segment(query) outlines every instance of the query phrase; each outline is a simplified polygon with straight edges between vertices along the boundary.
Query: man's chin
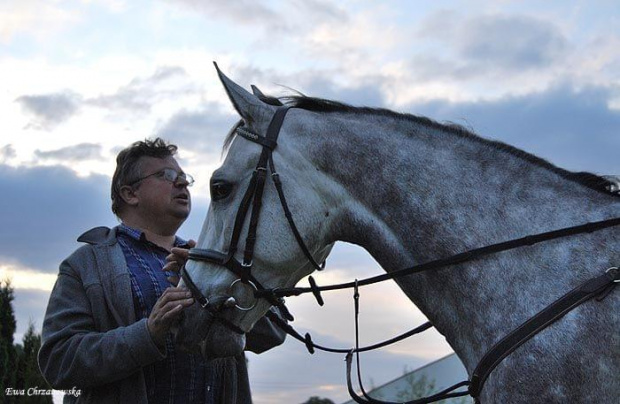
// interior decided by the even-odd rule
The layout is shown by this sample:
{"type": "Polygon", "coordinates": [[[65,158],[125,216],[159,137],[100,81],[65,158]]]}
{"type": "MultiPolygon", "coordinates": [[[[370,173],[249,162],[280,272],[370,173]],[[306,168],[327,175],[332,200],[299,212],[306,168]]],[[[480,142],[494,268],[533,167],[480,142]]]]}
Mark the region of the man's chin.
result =
{"type": "Polygon", "coordinates": [[[172,215],[176,218],[183,221],[186,220],[190,213],[190,209],[189,208],[187,209],[177,209],[172,212],[172,215]]]}

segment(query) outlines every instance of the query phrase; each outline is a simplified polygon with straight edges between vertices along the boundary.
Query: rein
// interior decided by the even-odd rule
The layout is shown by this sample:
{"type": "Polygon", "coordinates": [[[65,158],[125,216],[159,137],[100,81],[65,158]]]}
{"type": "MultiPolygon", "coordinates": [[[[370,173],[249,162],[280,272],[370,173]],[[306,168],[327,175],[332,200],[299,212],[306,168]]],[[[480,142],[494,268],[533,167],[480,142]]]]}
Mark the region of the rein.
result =
{"type": "MultiPolygon", "coordinates": [[[[546,241],[585,233],[589,233],[620,225],[620,218],[604,220],[542,233],[474,249],[448,257],[353,282],[318,287],[312,275],[308,279],[311,287],[301,288],[265,288],[251,273],[257,229],[266,179],[269,170],[290,228],[301,250],[315,269],[322,270],[326,264],[319,265],[309,251],[296,226],[282,189],[282,184],[273,162],[272,153],[277,145],[277,139],[286,114],[291,106],[280,106],[276,111],[268,127],[266,136],[259,135],[241,126],[236,129],[238,135],[262,146],[260,158],[237,212],[230,243],[227,253],[206,249],[193,248],[189,250],[189,260],[208,262],[225,267],[240,277],[229,285],[229,293],[238,282],[253,288],[255,299],[263,298],[278,308],[284,317],[290,321],[294,319],[285,305],[283,297],[312,293],[320,306],[324,305],[321,292],[350,288],[354,289],[356,343],[353,349],[330,348],[315,344],[308,332],[303,337],[291,326],[274,312],[268,311],[266,315],[277,325],[294,338],[304,343],[311,355],[315,349],[337,353],[346,353],[347,383],[350,395],[358,404],[397,404],[373,399],[364,390],[361,381],[359,353],[380,348],[399,341],[432,327],[430,321],[390,340],[365,347],[359,347],[359,330],[358,326],[359,306],[359,287],[426,271],[439,270],[486,256],[546,241]],[[243,225],[251,207],[251,213],[242,262],[234,259],[243,225]],[[356,354],[358,376],[363,398],[357,395],[352,386],[351,377],[352,357],[356,354]]],[[[484,384],[493,369],[507,356],[538,333],[582,303],[594,297],[601,301],[620,281],[620,270],[613,266],[600,275],[587,281],[560,298],[517,328],[497,343],[485,354],[476,367],[469,381],[460,382],[434,395],[401,404],[425,404],[448,398],[470,395],[477,401],[484,384]],[[454,391],[466,385],[467,391],[454,391]]],[[[208,301],[183,267],[180,272],[182,278],[201,307],[211,312],[217,320],[236,333],[245,333],[240,328],[219,315],[223,302],[208,301]]],[[[256,306],[256,300],[250,307],[243,307],[235,303],[235,308],[247,312],[256,306]]]]}

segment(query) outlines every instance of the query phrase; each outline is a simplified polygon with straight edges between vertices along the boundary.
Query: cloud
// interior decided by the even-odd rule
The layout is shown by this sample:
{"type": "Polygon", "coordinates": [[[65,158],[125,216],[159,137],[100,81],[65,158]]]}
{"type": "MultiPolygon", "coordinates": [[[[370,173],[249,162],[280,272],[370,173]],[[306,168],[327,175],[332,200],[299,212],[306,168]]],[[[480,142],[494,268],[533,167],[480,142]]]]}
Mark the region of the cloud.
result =
{"type": "Polygon", "coordinates": [[[0,212],[0,219],[5,229],[11,229],[0,234],[0,262],[9,263],[49,273],[55,273],[60,262],[79,245],[75,242],[78,235],[92,227],[104,224],[115,225],[115,220],[110,212],[109,193],[109,178],[97,175],[81,178],[69,169],[60,166],[25,168],[0,165],[0,185],[3,190],[3,208],[0,212]]]}
{"type": "Polygon", "coordinates": [[[15,157],[16,157],[16,152],[14,148],[11,144],[8,144],[0,148],[0,164],[4,164],[15,157]]]}
{"type": "Polygon", "coordinates": [[[129,113],[148,113],[156,102],[167,99],[173,99],[177,96],[194,90],[183,83],[181,83],[176,79],[184,79],[187,75],[183,68],[176,66],[161,66],[156,69],[154,74],[146,78],[135,78],[129,83],[119,88],[115,93],[86,99],[85,103],[89,105],[111,110],[116,110],[125,111],[129,113]]]}
{"type": "Polygon", "coordinates": [[[467,20],[463,26],[458,30],[459,36],[455,44],[460,55],[478,63],[488,63],[498,65],[507,70],[519,70],[547,66],[556,61],[563,55],[567,47],[567,40],[551,22],[529,17],[496,15],[498,16],[483,16],[467,20]]]}
{"type": "Polygon", "coordinates": [[[219,104],[212,103],[208,103],[195,110],[181,110],[174,115],[155,131],[155,135],[177,144],[181,145],[183,149],[190,150],[209,158],[218,159],[221,154],[221,148],[217,145],[222,145],[226,135],[238,118],[228,112],[224,112],[219,104]]]}
{"type": "Polygon", "coordinates": [[[104,109],[111,112],[131,114],[134,120],[138,114],[149,114],[152,107],[158,103],[173,100],[179,103],[179,98],[189,94],[194,94],[202,91],[184,79],[188,76],[183,68],[176,66],[159,66],[152,75],[145,78],[137,77],[118,89],[115,93],[101,95],[94,97],[87,97],[72,91],[64,91],[56,93],[20,96],[15,101],[20,104],[23,110],[33,118],[25,128],[51,131],[74,116],[85,107],[92,107],[104,109]]]}
{"type": "Polygon", "coordinates": [[[35,156],[40,159],[47,160],[56,160],[72,162],[76,162],[90,160],[103,160],[101,144],[82,143],[74,146],[70,146],[50,151],[35,150],[35,156]]]}
{"type": "Polygon", "coordinates": [[[382,78],[379,76],[370,76],[362,77],[353,83],[345,86],[331,78],[327,78],[324,74],[320,74],[316,72],[303,72],[297,76],[296,81],[300,82],[303,87],[308,89],[311,94],[321,98],[334,99],[351,104],[375,106],[385,105],[386,101],[382,88],[382,78]]]}
{"type": "Polygon", "coordinates": [[[227,2],[192,0],[181,0],[174,3],[179,3],[194,10],[204,13],[210,16],[217,16],[245,23],[259,23],[263,21],[278,20],[278,13],[262,3],[249,0],[236,0],[227,2]]]}
{"type": "Polygon", "coordinates": [[[279,97],[302,94],[309,96],[315,96],[320,98],[331,99],[356,105],[380,106],[385,104],[386,100],[382,89],[385,78],[379,75],[371,75],[359,77],[347,83],[340,82],[340,78],[346,74],[345,70],[322,71],[310,69],[301,70],[293,73],[285,73],[271,69],[262,69],[252,65],[235,65],[226,74],[239,84],[249,90],[247,83],[255,84],[267,95],[279,97]]]}
{"type": "Polygon", "coordinates": [[[210,17],[228,19],[236,23],[247,24],[259,26],[267,31],[280,30],[290,31],[301,25],[307,26],[319,21],[327,19],[339,19],[344,18],[344,10],[326,1],[316,0],[296,0],[285,3],[279,3],[277,8],[270,7],[264,3],[250,0],[236,0],[224,2],[213,0],[181,0],[174,3],[180,3],[184,6],[203,13],[210,17]]]}
{"type": "Polygon", "coordinates": [[[56,93],[43,95],[26,95],[18,97],[15,101],[20,104],[23,110],[34,118],[28,123],[28,128],[50,131],[60,124],[66,121],[78,112],[82,101],[82,97],[75,93],[68,91],[56,93]]]}
{"type": "Polygon", "coordinates": [[[370,69],[376,69],[377,62],[384,63],[392,58],[393,51],[402,56],[402,47],[411,45],[407,34],[408,28],[403,29],[394,23],[394,19],[398,18],[393,8],[384,3],[376,2],[348,14],[343,19],[320,19],[301,35],[296,45],[303,54],[323,61],[328,60],[348,73],[342,76],[356,77],[370,69]]]}
{"type": "Polygon", "coordinates": [[[3,2],[0,6],[0,40],[8,43],[14,36],[25,33],[40,38],[46,38],[52,33],[65,28],[79,20],[79,14],[74,10],[68,10],[64,3],[61,7],[57,1],[35,0],[22,0],[18,2],[3,2]]]}
{"type": "Polygon", "coordinates": [[[530,70],[548,68],[568,56],[570,48],[568,40],[558,27],[549,21],[526,16],[497,14],[493,15],[483,15],[467,18],[455,12],[436,12],[425,19],[417,33],[417,37],[432,42],[439,42],[440,46],[429,52],[412,54],[410,65],[417,78],[434,78],[449,77],[457,79],[470,79],[476,77],[483,77],[491,72],[504,75],[509,73],[520,74],[530,70]]]}
{"type": "Polygon", "coordinates": [[[425,115],[441,121],[452,121],[472,127],[478,134],[503,141],[550,160],[555,164],[567,169],[577,171],[591,171],[603,174],[614,174],[620,172],[620,165],[617,161],[617,154],[620,149],[620,110],[610,108],[609,105],[618,89],[590,86],[577,89],[566,82],[539,92],[521,96],[504,97],[500,100],[454,103],[439,100],[423,103],[411,103],[405,109],[413,113],[425,115]]]}
{"type": "Polygon", "coordinates": [[[277,3],[278,7],[271,7],[265,3],[249,0],[235,0],[224,2],[213,0],[181,0],[173,2],[168,0],[169,3],[180,4],[184,7],[203,13],[209,18],[214,20],[227,19],[237,24],[257,27],[271,36],[274,32],[284,33],[282,32],[293,33],[298,32],[326,20],[346,20],[346,14],[342,8],[335,6],[330,2],[318,0],[294,0],[289,2],[277,3]]]}
{"type": "MultiPolygon", "coordinates": [[[[110,211],[110,178],[102,175],[93,175],[81,178],[68,168],[60,166],[18,167],[0,165],[0,187],[3,191],[3,203],[0,212],[0,221],[6,231],[0,233],[0,265],[4,263],[14,268],[25,267],[31,270],[49,273],[56,273],[59,263],[80,245],[75,241],[79,235],[92,227],[105,225],[111,227],[119,223],[110,211]]],[[[180,236],[197,237],[206,211],[205,201],[198,201],[190,218],[181,229],[180,236]]]]}

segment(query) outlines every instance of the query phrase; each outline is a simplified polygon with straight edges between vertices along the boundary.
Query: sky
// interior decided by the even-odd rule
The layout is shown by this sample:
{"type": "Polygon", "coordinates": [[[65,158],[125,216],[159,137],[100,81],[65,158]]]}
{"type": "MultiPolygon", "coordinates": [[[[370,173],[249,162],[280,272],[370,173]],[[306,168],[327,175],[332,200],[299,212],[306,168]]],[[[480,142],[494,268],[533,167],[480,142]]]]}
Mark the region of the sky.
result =
{"type": "MultiPolygon", "coordinates": [[[[615,0],[563,1],[444,1],[294,0],[288,1],[216,0],[0,0],[0,279],[10,278],[15,291],[18,342],[31,321],[39,331],[59,263],[77,247],[76,237],[91,227],[119,223],[110,211],[109,185],[116,153],[134,141],[159,136],[179,145],[181,166],[197,179],[192,191],[194,211],[178,233],[185,238],[197,238],[209,204],[208,183],[211,172],[221,164],[223,139],[237,118],[217,78],[212,62],[242,86],[258,85],[263,92],[279,96],[295,91],[358,105],[381,107],[463,125],[480,135],[514,145],[569,170],[620,175],[620,7],[615,0]]],[[[284,345],[261,355],[249,354],[249,368],[255,403],[300,403],[313,395],[341,402],[347,400],[343,356],[322,354],[309,355],[301,344],[289,339],[284,345]]],[[[369,287],[362,296],[361,332],[363,344],[389,338],[426,320],[392,283],[369,287]]],[[[310,297],[288,298],[297,329],[310,332],[318,343],[349,347],[353,344],[352,298],[347,291],[325,295],[326,305],[320,309],[310,297]]],[[[451,352],[440,334],[434,332],[363,357],[365,383],[377,386],[451,352]]],[[[328,269],[316,277],[319,285],[382,273],[380,268],[361,248],[339,243],[328,261],[328,269]]]]}

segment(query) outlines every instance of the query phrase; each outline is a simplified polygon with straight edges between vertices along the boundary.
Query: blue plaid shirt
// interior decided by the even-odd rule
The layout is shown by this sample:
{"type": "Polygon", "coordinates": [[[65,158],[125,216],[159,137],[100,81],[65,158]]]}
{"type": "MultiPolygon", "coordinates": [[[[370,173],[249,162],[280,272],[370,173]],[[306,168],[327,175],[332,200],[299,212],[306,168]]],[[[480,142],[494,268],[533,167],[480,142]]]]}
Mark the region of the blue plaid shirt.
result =
{"type": "MultiPolygon", "coordinates": [[[[165,359],[145,368],[144,371],[149,403],[196,403],[215,404],[216,393],[213,373],[202,357],[176,350],[170,336],[166,340],[167,355],[165,359]]],[[[148,241],[143,232],[121,224],[118,228],[118,241],[124,254],[130,275],[134,301],[134,306],[137,319],[148,318],[156,301],[167,287],[173,286],[166,278],[173,274],[162,271],[168,251],[148,241]]],[[[187,242],[177,236],[174,245],[187,247],[187,242]]]]}

